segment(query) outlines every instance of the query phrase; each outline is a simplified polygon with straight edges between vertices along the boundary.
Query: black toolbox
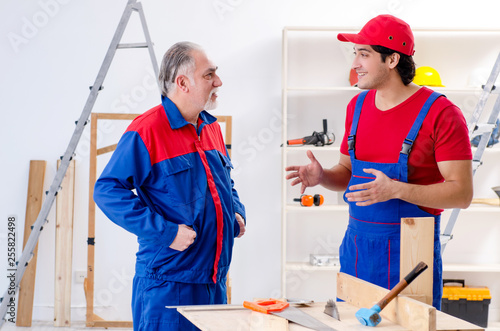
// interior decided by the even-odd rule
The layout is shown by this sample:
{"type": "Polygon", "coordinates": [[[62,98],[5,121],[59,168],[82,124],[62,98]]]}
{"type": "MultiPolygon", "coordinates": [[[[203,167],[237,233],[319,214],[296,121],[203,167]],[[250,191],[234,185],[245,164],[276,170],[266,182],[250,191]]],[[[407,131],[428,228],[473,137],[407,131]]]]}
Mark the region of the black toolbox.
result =
{"type": "Polygon", "coordinates": [[[480,326],[486,328],[488,323],[488,312],[491,296],[489,289],[486,287],[473,287],[465,286],[465,280],[444,280],[442,303],[441,311],[469,322],[480,326]],[[447,283],[458,283],[462,286],[448,286],[447,283]]]}

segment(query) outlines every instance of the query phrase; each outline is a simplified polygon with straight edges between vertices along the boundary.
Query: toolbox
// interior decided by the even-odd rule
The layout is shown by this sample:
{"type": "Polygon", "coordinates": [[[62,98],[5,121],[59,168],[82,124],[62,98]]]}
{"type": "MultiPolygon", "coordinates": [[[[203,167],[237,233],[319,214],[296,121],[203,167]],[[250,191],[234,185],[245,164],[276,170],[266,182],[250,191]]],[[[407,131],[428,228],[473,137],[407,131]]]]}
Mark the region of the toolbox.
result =
{"type": "Polygon", "coordinates": [[[473,287],[465,286],[465,280],[443,280],[444,285],[443,289],[442,304],[441,311],[469,322],[486,328],[488,323],[488,312],[491,296],[489,289],[486,287],[473,287]],[[446,285],[448,283],[455,283],[462,284],[459,286],[452,286],[446,285]]]}

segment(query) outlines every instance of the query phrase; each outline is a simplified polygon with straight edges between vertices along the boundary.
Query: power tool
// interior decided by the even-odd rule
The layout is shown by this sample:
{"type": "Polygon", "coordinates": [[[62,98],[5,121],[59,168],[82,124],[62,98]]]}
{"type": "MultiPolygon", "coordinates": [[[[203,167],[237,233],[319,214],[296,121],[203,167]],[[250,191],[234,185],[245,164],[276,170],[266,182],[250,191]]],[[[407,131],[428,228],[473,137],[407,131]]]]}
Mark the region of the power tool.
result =
{"type": "Polygon", "coordinates": [[[314,131],[312,135],[297,139],[287,140],[287,145],[313,145],[320,146],[329,145],[333,144],[335,140],[335,136],[332,132],[328,132],[327,127],[327,119],[323,119],[323,132],[318,132],[314,131]]]}
{"type": "Polygon", "coordinates": [[[295,198],[294,201],[300,202],[301,206],[305,206],[308,207],[313,205],[318,206],[322,205],[324,201],[324,197],[323,196],[319,194],[315,194],[314,196],[310,195],[303,195],[299,198],[295,198]]]}

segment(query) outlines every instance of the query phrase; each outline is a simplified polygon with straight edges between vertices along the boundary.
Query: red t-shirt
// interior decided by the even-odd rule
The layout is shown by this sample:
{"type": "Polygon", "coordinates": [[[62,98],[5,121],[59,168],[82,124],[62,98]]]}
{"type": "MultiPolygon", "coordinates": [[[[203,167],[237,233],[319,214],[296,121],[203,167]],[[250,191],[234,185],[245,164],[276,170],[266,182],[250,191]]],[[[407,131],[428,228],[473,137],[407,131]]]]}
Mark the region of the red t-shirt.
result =
{"type": "MultiPolygon", "coordinates": [[[[432,105],[421,127],[410,153],[408,171],[408,183],[426,185],[445,181],[438,169],[437,162],[455,160],[472,160],[472,155],[466,122],[461,110],[445,97],[440,97],[432,105]]],[[[356,158],[365,161],[381,163],[397,163],[403,142],[427,98],[433,91],[424,86],[405,101],[393,108],[385,111],[380,111],[375,105],[375,90],[369,91],[365,99],[358,125],[356,140],[356,158]]],[[[348,156],[347,138],[350,132],[353,115],[357,96],[348,103],[345,127],[345,133],[341,145],[340,152],[348,156]]],[[[426,208],[421,208],[437,216],[442,210],[426,208]]]]}

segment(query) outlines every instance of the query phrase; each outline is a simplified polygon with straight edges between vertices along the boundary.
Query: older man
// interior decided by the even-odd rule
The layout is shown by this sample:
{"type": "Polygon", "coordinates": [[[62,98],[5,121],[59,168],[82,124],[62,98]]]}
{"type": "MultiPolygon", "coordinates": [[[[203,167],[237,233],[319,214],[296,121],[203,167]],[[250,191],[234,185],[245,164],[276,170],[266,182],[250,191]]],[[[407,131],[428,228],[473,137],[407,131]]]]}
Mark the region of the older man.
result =
{"type": "Polygon", "coordinates": [[[230,175],[232,167],[219,126],[215,118],[205,111],[216,108],[217,90],[223,84],[216,72],[217,68],[208,58],[200,46],[186,41],[174,45],[164,54],[159,77],[162,88],[162,103],[146,112],[134,120],[123,135],[112,157],[95,185],[94,198],[97,204],[112,221],[138,237],[139,249],[137,253],[132,302],[134,330],[197,330],[194,326],[172,308],[167,310],[164,306],[200,304],[226,304],[226,276],[231,260],[234,238],[243,236],[245,229],[245,209],[239,198],[230,175]]]}

